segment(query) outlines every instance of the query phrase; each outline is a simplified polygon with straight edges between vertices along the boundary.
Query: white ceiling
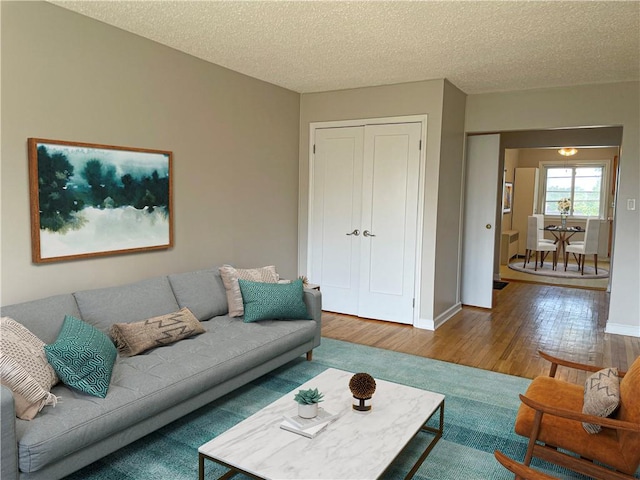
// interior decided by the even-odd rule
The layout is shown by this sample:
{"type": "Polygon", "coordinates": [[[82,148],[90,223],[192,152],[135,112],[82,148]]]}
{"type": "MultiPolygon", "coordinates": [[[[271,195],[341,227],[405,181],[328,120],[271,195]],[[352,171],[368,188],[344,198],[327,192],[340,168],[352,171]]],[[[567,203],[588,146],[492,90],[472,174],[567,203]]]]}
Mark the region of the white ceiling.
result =
{"type": "Polygon", "coordinates": [[[357,1],[56,1],[52,3],[145,37],[208,61],[265,81],[302,93],[446,78],[468,94],[559,86],[640,80],[640,1],[357,1]]]}

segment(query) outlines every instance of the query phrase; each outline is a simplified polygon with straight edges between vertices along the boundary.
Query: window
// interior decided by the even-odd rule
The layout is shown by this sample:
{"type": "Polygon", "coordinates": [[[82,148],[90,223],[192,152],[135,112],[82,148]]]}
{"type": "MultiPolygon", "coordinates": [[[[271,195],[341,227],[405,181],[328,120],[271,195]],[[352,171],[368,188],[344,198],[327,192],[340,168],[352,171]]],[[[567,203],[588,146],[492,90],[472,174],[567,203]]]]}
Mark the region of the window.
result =
{"type": "Polygon", "coordinates": [[[605,183],[604,181],[606,172],[604,163],[598,163],[574,165],[556,164],[545,164],[540,166],[544,177],[543,183],[544,187],[543,210],[546,215],[559,215],[558,201],[568,197],[571,201],[571,208],[568,216],[583,217],[604,217],[604,196],[605,192],[602,187],[605,183]]]}

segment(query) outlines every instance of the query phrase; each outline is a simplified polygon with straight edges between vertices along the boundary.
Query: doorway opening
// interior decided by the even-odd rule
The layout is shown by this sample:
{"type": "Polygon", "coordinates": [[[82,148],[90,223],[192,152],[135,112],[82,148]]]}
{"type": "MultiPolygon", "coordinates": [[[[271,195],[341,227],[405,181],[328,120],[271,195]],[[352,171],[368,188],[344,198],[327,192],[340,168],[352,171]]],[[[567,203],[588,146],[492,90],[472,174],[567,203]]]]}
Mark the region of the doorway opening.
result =
{"type": "Polygon", "coordinates": [[[607,290],[609,286],[611,253],[613,240],[613,227],[619,147],[580,147],[569,157],[561,155],[558,148],[504,148],[504,162],[503,175],[504,189],[501,219],[500,256],[498,278],[503,281],[511,280],[579,288],[607,290]],[[575,256],[569,254],[566,270],[561,247],[559,252],[557,269],[553,269],[550,254],[545,263],[534,268],[533,262],[524,263],[527,238],[527,218],[533,214],[544,214],[543,227],[551,230],[542,233],[545,238],[556,243],[562,237],[567,236],[567,243],[584,241],[587,217],[600,218],[597,239],[597,257],[590,255],[586,256],[584,275],[578,267],[575,256]],[[562,219],[557,210],[557,203],[560,199],[569,198],[574,204],[567,219],[562,219]],[[562,220],[571,231],[562,236],[553,229],[561,228],[562,220]]]}
{"type": "MultiPolygon", "coordinates": [[[[524,255],[526,248],[524,241],[528,229],[523,226],[514,228],[513,222],[502,225],[505,212],[503,207],[505,187],[509,179],[504,176],[506,152],[510,150],[537,149],[558,149],[569,146],[581,150],[613,148],[617,153],[621,145],[623,127],[617,126],[603,127],[584,127],[468,134],[467,141],[465,191],[464,239],[486,237],[483,225],[490,233],[488,243],[482,250],[482,256],[474,254],[473,246],[479,243],[469,241],[471,248],[465,243],[462,250],[462,301],[464,305],[492,308],[494,299],[491,287],[494,280],[500,280],[500,260],[503,230],[507,234],[509,247],[513,241],[515,252],[507,248],[509,259],[515,255],[524,255]],[[478,225],[473,224],[474,217],[482,217],[482,222],[478,225]],[[475,201],[473,195],[477,193],[480,198],[475,201]],[[487,178],[488,172],[492,172],[493,177],[487,178]],[[483,263],[474,260],[482,257],[483,263]],[[524,247],[518,245],[522,239],[524,247]],[[479,295],[482,301],[475,301],[479,295]],[[487,188],[493,183],[495,188],[487,188]],[[480,203],[484,207],[478,211],[480,203]],[[468,209],[467,204],[474,208],[468,209]]],[[[612,266],[615,255],[615,218],[617,173],[620,167],[618,157],[609,160],[611,166],[602,185],[603,189],[614,189],[602,202],[603,211],[593,216],[608,225],[603,229],[607,237],[607,253],[612,266]]],[[[543,214],[551,198],[530,195],[531,210],[526,216],[533,214],[535,208],[541,208],[543,214]]],[[[511,193],[513,197],[512,212],[518,206],[518,193],[524,191],[523,183],[513,178],[511,193]]],[[[560,224],[560,217],[556,210],[556,223],[560,224]]],[[[607,291],[611,290],[610,280],[607,280],[607,291]]],[[[591,215],[582,215],[582,222],[591,215]]],[[[541,181],[536,174],[531,179],[541,181]]],[[[562,254],[562,268],[564,268],[564,259],[562,254]]],[[[553,215],[549,215],[549,224],[553,215]]]]}

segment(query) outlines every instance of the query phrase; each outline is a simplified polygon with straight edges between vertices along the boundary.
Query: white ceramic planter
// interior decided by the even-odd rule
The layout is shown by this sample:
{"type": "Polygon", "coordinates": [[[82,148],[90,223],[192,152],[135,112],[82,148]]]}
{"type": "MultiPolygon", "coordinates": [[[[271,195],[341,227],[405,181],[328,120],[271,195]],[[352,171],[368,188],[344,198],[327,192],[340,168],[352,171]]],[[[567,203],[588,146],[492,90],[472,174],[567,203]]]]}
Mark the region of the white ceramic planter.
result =
{"type": "Polygon", "coordinates": [[[318,403],[312,404],[298,404],[298,415],[303,418],[313,418],[317,416],[318,412],[318,403]]]}

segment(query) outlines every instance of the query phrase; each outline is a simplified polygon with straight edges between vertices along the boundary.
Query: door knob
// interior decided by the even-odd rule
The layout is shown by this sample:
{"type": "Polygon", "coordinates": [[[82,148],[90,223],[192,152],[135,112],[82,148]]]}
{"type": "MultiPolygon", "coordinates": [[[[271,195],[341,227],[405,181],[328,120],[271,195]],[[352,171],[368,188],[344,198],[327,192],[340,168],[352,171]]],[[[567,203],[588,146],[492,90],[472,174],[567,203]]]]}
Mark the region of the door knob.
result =
{"type": "Polygon", "coordinates": [[[358,236],[360,232],[359,231],[358,229],[354,229],[351,233],[347,233],[346,235],[351,236],[351,235],[358,236]]]}
{"type": "Polygon", "coordinates": [[[367,230],[366,229],[363,233],[363,236],[368,237],[374,237],[377,236],[371,233],[367,230]]]}
{"type": "Polygon", "coordinates": [[[485,228],[490,230],[492,228],[491,224],[486,224],[485,228]]]}

